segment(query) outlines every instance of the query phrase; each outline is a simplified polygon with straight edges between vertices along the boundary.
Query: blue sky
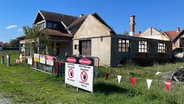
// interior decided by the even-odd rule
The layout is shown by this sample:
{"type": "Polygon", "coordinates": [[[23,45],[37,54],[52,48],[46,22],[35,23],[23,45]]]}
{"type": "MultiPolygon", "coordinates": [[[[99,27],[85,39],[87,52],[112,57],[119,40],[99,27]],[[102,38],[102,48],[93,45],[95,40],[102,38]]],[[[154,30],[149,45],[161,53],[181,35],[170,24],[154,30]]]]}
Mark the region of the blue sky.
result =
{"type": "Polygon", "coordinates": [[[125,31],[129,32],[129,18],[132,14],[136,16],[136,25],[135,30],[136,32],[141,31],[145,31],[148,27],[152,27],[164,31],[175,30],[177,27],[184,28],[184,14],[183,12],[184,8],[183,3],[184,5],[184,0],[1,0],[0,13],[0,41],[4,42],[8,42],[12,39],[14,39],[23,34],[22,27],[26,25],[28,26],[32,26],[33,21],[39,9],[40,10],[44,10],[54,12],[71,15],[78,16],[81,14],[88,14],[96,12],[103,18],[105,22],[113,28],[116,33],[120,34],[125,32],[125,31]]]}

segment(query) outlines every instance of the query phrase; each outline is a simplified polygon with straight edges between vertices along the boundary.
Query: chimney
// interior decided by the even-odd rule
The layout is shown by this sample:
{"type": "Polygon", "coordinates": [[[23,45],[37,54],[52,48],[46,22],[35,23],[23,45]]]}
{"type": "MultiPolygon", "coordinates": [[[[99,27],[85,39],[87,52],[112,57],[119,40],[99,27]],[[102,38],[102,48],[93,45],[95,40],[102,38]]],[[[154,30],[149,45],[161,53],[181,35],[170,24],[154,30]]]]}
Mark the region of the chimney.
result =
{"type": "Polygon", "coordinates": [[[80,17],[83,17],[84,15],[85,14],[80,14],[79,18],[80,17]]]}
{"type": "Polygon", "coordinates": [[[180,31],[180,27],[177,27],[176,31],[179,32],[180,31]]]}
{"type": "Polygon", "coordinates": [[[135,29],[135,16],[133,15],[131,16],[130,17],[130,30],[129,35],[132,36],[134,35],[135,29]]]}

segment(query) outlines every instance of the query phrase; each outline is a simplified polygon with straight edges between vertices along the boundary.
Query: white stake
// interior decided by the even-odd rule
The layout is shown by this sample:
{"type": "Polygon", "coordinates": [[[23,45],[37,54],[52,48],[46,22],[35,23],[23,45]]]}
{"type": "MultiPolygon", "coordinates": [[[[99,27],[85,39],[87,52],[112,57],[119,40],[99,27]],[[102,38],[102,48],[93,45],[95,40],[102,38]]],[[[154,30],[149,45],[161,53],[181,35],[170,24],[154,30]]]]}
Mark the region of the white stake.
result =
{"type": "Polygon", "coordinates": [[[121,81],[122,76],[121,75],[117,75],[118,81],[119,84],[121,81]]]}
{"type": "Polygon", "coordinates": [[[148,79],[146,80],[147,82],[148,89],[149,91],[152,81],[152,79],[148,79]]]}

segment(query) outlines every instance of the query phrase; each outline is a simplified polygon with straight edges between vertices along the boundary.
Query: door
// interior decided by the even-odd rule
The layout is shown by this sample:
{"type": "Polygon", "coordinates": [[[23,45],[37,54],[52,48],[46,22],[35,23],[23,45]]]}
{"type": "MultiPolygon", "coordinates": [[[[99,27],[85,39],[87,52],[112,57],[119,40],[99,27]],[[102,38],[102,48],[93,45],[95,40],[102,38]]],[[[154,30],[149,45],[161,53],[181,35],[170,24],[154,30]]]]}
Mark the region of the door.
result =
{"type": "Polygon", "coordinates": [[[79,49],[80,55],[85,56],[91,56],[91,40],[82,40],[80,41],[79,42],[79,49]]]}

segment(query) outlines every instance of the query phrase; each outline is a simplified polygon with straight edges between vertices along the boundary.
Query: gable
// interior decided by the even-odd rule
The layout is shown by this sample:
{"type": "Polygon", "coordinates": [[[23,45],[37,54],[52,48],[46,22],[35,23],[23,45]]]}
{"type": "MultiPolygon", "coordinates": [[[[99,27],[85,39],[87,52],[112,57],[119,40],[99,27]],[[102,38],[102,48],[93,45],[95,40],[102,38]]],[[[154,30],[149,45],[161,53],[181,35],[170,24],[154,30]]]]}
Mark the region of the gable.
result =
{"type": "Polygon", "coordinates": [[[146,31],[142,33],[139,37],[148,38],[153,39],[164,40],[168,40],[170,39],[166,36],[161,32],[160,32],[157,30],[151,27],[149,27],[146,31]]]}
{"type": "Polygon", "coordinates": [[[103,36],[107,36],[111,35],[111,29],[110,29],[102,23],[92,15],[88,15],[88,17],[86,19],[75,34],[74,37],[75,38],[85,38],[94,37],[103,36]]]}
{"type": "Polygon", "coordinates": [[[35,24],[43,20],[45,20],[44,16],[39,12],[38,12],[33,22],[33,24],[35,24]]]}
{"type": "Polygon", "coordinates": [[[59,22],[60,24],[61,20],[66,26],[68,26],[78,18],[78,17],[67,15],[58,13],[45,11],[41,10],[39,10],[33,23],[35,24],[43,20],[48,21],[55,22],[59,22]]]}
{"type": "Polygon", "coordinates": [[[184,30],[183,30],[179,32],[175,32],[175,33],[172,38],[171,41],[174,42],[175,42],[182,37],[183,39],[184,35],[184,30]]]}

